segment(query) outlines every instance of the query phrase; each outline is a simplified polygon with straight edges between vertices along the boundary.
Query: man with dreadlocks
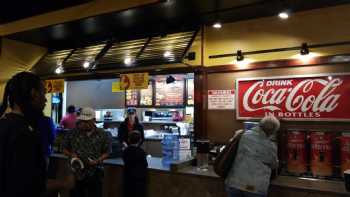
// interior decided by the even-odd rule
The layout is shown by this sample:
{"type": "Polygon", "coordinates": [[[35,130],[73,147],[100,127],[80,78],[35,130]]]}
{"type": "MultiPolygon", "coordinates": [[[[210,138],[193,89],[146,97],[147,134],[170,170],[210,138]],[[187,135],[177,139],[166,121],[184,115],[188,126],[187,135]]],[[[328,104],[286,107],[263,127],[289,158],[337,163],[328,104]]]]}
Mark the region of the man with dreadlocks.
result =
{"type": "Polygon", "coordinates": [[[38,127],[39,119],[43,117],[43,111],[46,102],[45,93],[45,88],[39,77],[29,72],[21,72],[12,77],[6,84],[2,105],[0,107],[0,197],[38,197],[42,196],[45,190],[46,180],[46,164],[41,145],[40,135],[38,127]],[[4,114],[9,106],[11,110],[9,113],[4,114]]]}

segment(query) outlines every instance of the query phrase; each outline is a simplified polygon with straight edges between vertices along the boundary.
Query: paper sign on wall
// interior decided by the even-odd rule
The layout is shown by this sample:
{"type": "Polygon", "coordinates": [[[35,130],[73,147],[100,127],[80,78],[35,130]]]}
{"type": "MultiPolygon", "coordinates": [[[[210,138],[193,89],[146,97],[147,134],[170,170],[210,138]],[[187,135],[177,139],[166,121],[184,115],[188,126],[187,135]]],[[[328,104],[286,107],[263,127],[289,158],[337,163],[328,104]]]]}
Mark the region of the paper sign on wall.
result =
{"type": "Polygon", "coordinates": [[[121,82],[120,87],[122,90],[133,89],[146,89],[148,88],[149,74],[147,73],[134,73],[130,74],[121,74],[120,76],[120,80],[121,82]]]}
{"type": "Polygon", "coordinates": [[[213,109],[218,110],[224,110],[235,109],[235,103],[234,90],[208,90],[208,108],[209,110],[213,109]]]}
{"type": "Polygon", "coordinates": [[[122,90],[120,86],[121,84],[119,81],[117,82],[112,82],[112,92],[120,92],[125,90],[122,90]]]}
{"type": "Polygon", "coordinates": [[[56,80],[47,80],[45,81],[46,93],[60,93],[64,92],[64,81],[63,79],[60,79],[56,80]]]}

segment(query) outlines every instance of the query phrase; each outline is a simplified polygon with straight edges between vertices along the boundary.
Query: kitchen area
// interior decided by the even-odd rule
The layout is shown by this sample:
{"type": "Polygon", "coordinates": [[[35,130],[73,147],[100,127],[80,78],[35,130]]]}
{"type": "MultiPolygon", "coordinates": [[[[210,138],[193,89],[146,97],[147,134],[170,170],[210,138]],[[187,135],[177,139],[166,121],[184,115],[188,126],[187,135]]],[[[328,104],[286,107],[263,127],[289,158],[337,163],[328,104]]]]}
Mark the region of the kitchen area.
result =
{"type": "Polygon", "coordinates": [[[136,109],[136,114],[140,122],[144,126],[145,140],[143,147],[150,157],[162,157],[162,141],[165,135],[178,136],[181,142],[182,149],[178,159],[182,160],[191,157],[191,149],[194,132],[193,120],[194,120],[194,73],[186,73],[184,74],[160,75],[149,76],[149,80],[147,89],[112,90],[112,84],[116,82],[120,82],[120,78],[112,79],[92,80],[70,81],[65,82],[66,90],[63,94],[63,109],[70,105],[74,105],[78,109],[84,107],[91,107],[95,109],[96,113],[96,126],[103,129],[108,132],[113,139],[112,153],[110,157],[120,157],[122,152],[121,145],[117,139],[119,126],[124,120],[126,116],[126,109],[131,108],[136,109]]]}

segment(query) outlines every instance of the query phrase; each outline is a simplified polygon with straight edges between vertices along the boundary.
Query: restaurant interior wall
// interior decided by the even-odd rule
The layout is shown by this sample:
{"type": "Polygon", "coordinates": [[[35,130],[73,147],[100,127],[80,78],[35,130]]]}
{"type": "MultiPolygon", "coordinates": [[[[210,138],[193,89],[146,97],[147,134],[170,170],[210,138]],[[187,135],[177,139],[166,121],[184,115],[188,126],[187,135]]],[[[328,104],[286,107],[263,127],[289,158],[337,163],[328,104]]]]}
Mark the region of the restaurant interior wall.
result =
{"type": "Polygon", "coordinates": [[[116,109],[125,107],[125,95],[124,91],[112,93],[112,82],[118,81],[117,77],[115,79],[92,80],[74,81],[67,81],[66,98],[66,106],[73,105],[77,107],[91,107],[95,109],[116,109]]]}
{"type": "Polygon", "coordinates": [[[5,85],[4,81],[3,83],[0,83],[0,103],[2,103],[3,97],[3,95],[6,83],[5,85]]]}
{"type": "Polygon", "coordinates": [[[1,39],[1,44],[0,67],[0,83],[4,83],[14,75],[15,73],[23,71],[29,71],[35,63],[37,63],[40,59],[46,52],[46,49],[38,46],[22,42],[7,39],[3,38],[5,39],[1,39]]]}
{"type": "MultiPolygon", "coordinates": [[[[235,88],[235,80],[239,78],[269,77],[278,76],[303,75],[313,74],[328,73],[350,73],[350,69],[349,65],[342,64],[340,65],[325,65],[300,67],[286,68],[266,69],[246,71],[238,72],[222,73],[218,73],[208,74],[208,90],[231,90],[235,88]]],[[[206,126],[207,124],[207,137],[213,142],[221,143],[225,143],[232,136],[233,132],[239,129],[243,128],[243,122],[236,119],[236,110],[204,110],[207,115],[206,126]]],[[[290,121],[283,124],[297,124],[301,122],[290,121]]],[[[309,122],[306,124],[322,124],[322,122],[309,122]]],[[[337,125],[348,124],[350,123],[344,122],[337,122],[337,125]]]]}
{"type": "MultiPolygon", "coordinates": [[[[255,51],[288,47],[299,47],[302,43],[315,44],[319,44],[341,42],[350,41],[349,37],[350,31],[350,5],[345,5],[300,12],[291,14],[288,20],[282,20],[276,16],[255,19],[232,23],[224,23],[221,29],[216,29],[211,26],[204,27],[203,59],[203,66],[212,66],[232,64],[236,57],[214,58],[208,58],[213,55],[236,53],[237,50],[242,50],[243,54],[248,51],[255,51]]],[[[299,50],[291,51],[261,54],[257,55],[245,56],[255,62],[294,58],[299,52],[299,50]]],[[[350,45],[338,46],[314,49],[311,49],[311,52],[316,52],[319,56],[327,55],[342,54],[350,52],[350,45]]],[[[190,51],[195,51],[198,55],[201,48],[194,44],[190,51]]],[[[197,37],[202,36],[199,33],[197,37]]]]}

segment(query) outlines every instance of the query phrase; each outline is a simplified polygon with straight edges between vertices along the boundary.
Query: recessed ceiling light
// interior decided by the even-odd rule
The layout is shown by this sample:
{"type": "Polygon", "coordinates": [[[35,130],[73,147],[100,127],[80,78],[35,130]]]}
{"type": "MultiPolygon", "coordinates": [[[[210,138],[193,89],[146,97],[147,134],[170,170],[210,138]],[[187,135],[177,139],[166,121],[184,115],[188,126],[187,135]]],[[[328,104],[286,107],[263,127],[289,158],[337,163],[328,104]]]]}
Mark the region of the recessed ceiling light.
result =
{"type": "Polygon", "coordinates": [[[289,18],[289,13],[285,11],[284,11],[282,12],[281,12],[278,14],[279,18],[284,19],[284,20],[289,18]]]}
{"type": "Polygon", "coordinates": [[[90,62],[86,61],[87,62],[84,62],[83,66],[84,68],[88,68],[90,66],[90,62]]]}
{"type": "Polygon", "coordinates": [[[166,58],[171,56],[172,55],[170,51],[165,51],[167,52],[164,52],[163,56],[166,58]]]}
{"type": "Polygon", "coordinates": [[[223,25],[219,22],[215,22],[213,25],[213,28],[220,29],[222,26],[223,25]]]}
{"type": "Polygon", "coordinates": [[[132,63],[132,58],[128,57],[124,59],[124,64],[129,65],[133,64],[132,63]]]}

